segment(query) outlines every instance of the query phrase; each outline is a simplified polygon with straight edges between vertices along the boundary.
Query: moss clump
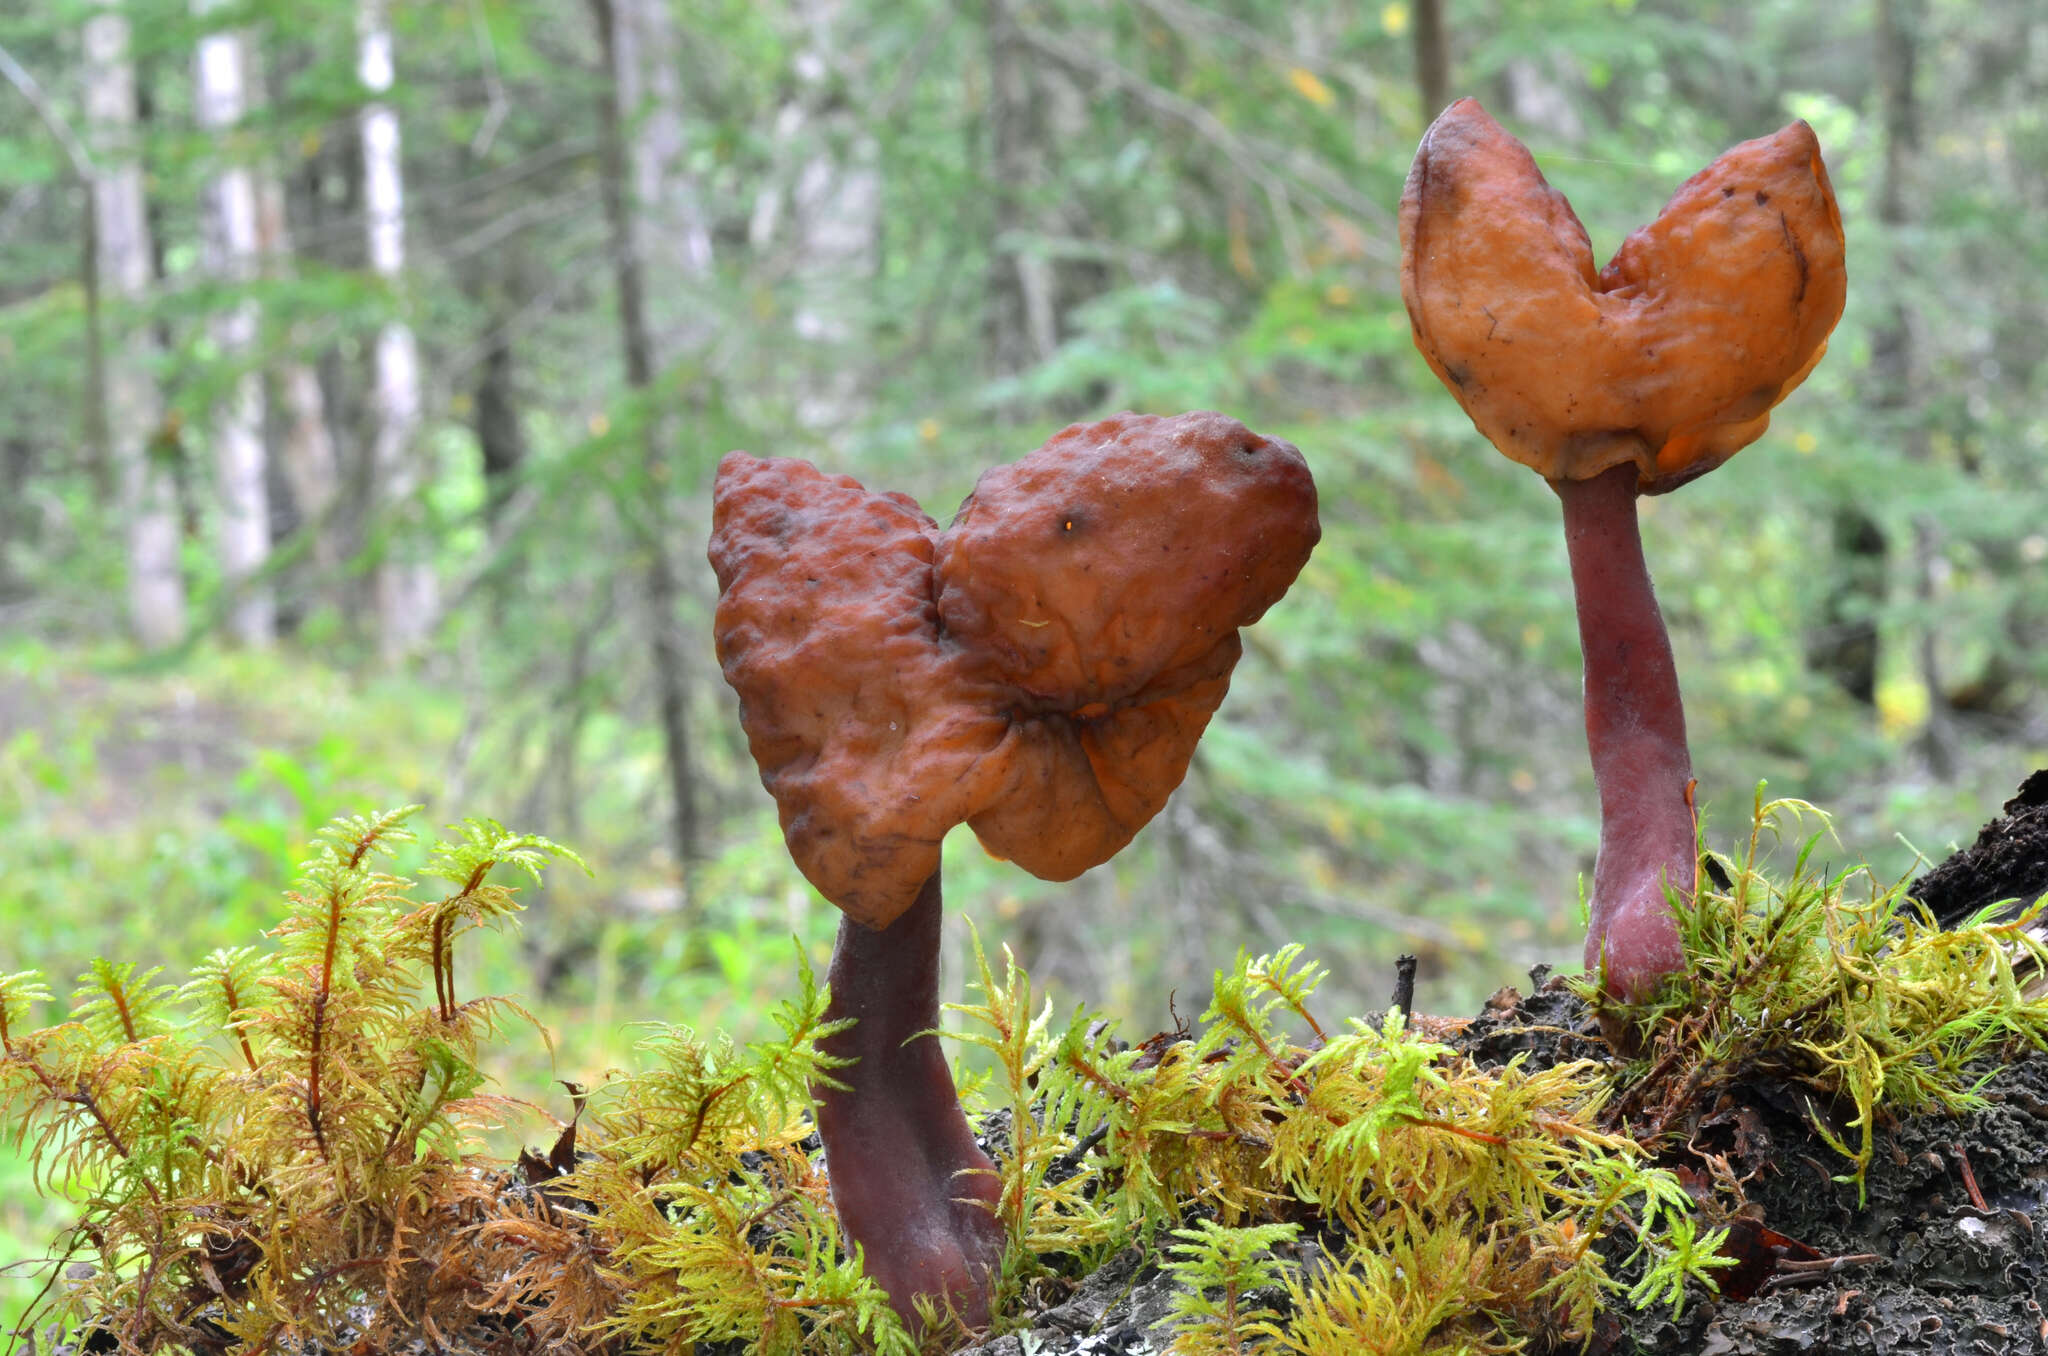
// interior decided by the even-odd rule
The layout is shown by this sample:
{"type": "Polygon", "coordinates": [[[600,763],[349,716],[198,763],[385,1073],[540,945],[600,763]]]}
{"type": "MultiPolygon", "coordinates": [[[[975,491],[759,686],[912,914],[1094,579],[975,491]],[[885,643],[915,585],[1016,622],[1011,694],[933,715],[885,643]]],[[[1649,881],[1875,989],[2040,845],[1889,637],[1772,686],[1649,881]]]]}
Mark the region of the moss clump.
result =
{"type": "Polygon", "coordinates": [[[1948,930],[1905,894],[1906,882],[1882,883],[1864,867],[1827,874],[1812,865],[1828,818],[1806,801],[1765,798],[1759,785],[1749,835],[1737,855],[1706,853],[1694,906],[1678,909],[1688,965],[1648,1004],[1609,1010],[1635,1032],[1647,1056],[1625,1075],[1617,1110],[1646,1140],[1656,1140],[1726,1080],[1791,1081],[1812,1088],[1813,1126],[1852,1165],[1844,1178],[1862,1188],[1881,1108],[1901,1114],[1971,1111],[1994,1058],[2019,1049],[2048,1049],[2048,1000],[2031,994],[2026,981],[2048,968],[2048,950],[2034,933],[2048,898],[2023,908],[1995,906],[1948,930]],[[1818,827],[1801,841],[1790,875],[1778,879],[1764,870],[1771,848],[1810,821],[1818,827]]]}
{"type": "Polygon", "coordinates": [[[1491,1070],[1407,1029],[1398,1014],[1325,1038],[1307,1007],[1321,973],[1292,946],[1217,973],[1214,998],[1196,1029],[1125,1047],[1085,1011],[1049,1036],[1049,1008],[1033,1014],[1029,979],[1008,956],[1000,979],[976,946],[983,1002],[959,1009],[976,1022],[962,1038],[995,1050],[1019,1149],[998,1158],[1013,1241],[1013,1285],[1166,1231],[1193,1210],[1214,1218],[1181,1237],[1174,1269],[1188,1292],[1174,1349],[1189,1354],[1274,1347],[1300,1353],[1514,1351],[1533,1340],[1582,1341],[1612,1285],[1596,1243],[1614,1228],[1633,1236],[1649,1270],[1682,1287],[1687,1257],[1671,1232],[1692,1207],[1675,1177],[1649,1165],[1633,1140],[1598,1128],[1609,1087],[1605,1067],[1587,1060],[1530,1073],[1517,1063],[1491,1070]],[[1279,1239],[1275,1225],[1312,1232],[1322,1259],[1317,1268],[1255,1259],[1279,1239]],[[1245,1291],[1278,1281],[1292,1313],[1240,1307],[1245,1291]],[[1218,1307],[1237,1316],[1221,1326],[1186,1321],[1218,1307]],[[1047,1164],[1070,1165],[1075,1173],[1048,1190],[1047,1164]],[[1305,1045],[1282,1031],[1289,1017],[1304,1027],[1305,1045]],[[1098,1149],[1076,1163],[1072,1146],[1084,1140],[1098,1149]]]}

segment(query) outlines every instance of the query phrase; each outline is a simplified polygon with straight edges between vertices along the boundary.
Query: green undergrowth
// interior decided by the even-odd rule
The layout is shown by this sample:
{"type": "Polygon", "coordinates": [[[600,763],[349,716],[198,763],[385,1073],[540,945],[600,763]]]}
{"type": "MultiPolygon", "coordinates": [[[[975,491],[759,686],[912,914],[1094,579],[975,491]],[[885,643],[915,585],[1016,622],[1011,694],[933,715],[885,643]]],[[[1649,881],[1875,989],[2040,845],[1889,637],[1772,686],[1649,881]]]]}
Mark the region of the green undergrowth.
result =
{"type": "MultiPolygon", "coordinates": [[[[913,1339],[843,1245],[808,1120],[812,1085],[854,1075],[819,1052],[828,1002],[799,951],[793,995],[774,1013],[779,1036],[746,1044],[676,1026],[652,1028],[632,1070],[596,1088],[536,1093],[567,1116],[515,1161],[490,1156],[488,1138],[534,1108],[488,1089],[489,1049],[546,1039],[515,1001],[467,992],[454,960],[463,934],[511,925],[520,904],[506,877],[574,857],[550,841],[471,820],[426,845],[401,811],[331,824],[260,945],[213,953],[182,983],[104,959],[83,974],[63,1020],[38,1027],[53,993],[33,972],[0,976],[0,1122],[46,1192],[71,1196],[74,1220],[55,1240],[33,1324],[93,1328],[126,1351],[462,1348],[517,1327],[522,1344],[567,1352],[937,1353],[965,1338],[941,1320],[913,1339]]],[[[1177,1353],[1494,1353],[1582,1342],[1602,1307],[1681,1304],[1711,1290],[1723,1232],[1644,1146],[1674,1099],[1765,1063],[1836,1090],[1862,1114],[1835,1142],[1855,1162],[1877,1106],[1967,1106],[1974,1060],[2004,1043],[2037,1039],[2048,1014],[2020,991],[2005,944],[2040,959],[2004,922],[1940,934],[1883,890],[1861,904],[1800,861],[1784,884],[1764,876],[1757,846],[1798,803],[1759,805],[1757,833],[1687,928],[1695,976],[1637,1018],[1649,1052],[1617,1086],[1613,1063],[1483,1067],[1395,1015],[1327,1024],[1314,1010],[1322,970],[1292,946],[1224,968],[1198,1021],[1130,1045],[1086,1009],[1061,1022],[1010,953],[974,946],[973,1001],[958,1006],[967,1108],[991,1139],[1002,1183],[996,1211],[1010,1243],[994,1295],[997,1330],[1018,1330],[1108,1258],[1137,1245],[1171,1276],[1177,1295],[1158,1337],[1177,1353]]]]}

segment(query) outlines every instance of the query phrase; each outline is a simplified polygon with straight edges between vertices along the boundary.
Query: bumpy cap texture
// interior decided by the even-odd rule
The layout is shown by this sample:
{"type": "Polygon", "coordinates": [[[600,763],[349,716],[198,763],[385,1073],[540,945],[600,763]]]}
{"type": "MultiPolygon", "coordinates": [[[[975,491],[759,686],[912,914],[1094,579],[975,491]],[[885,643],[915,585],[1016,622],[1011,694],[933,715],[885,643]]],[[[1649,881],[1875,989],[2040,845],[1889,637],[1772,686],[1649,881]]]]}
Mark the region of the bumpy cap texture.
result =
{"type": "Polygon", "coordinates": [[[719,662],[740,699],[742,724],[798,866],[827,898],[861,923],[882,928],[907,909],[938,864],[941,839],[954,824],[969,822],[988,849],[1047,879],[1066,880],[1112,857],[1162,806],[1183,777],[1198,738],[1226,692],[1242,627],[1255,621],[1291,586],[1319,536],[1314,486],[1300,452],[1217,413],[1164,417],[1128,414],[1065,429],[1023,460],[988,471],[944,531],[904,495],[876,493],[798,460],[729,454],[718,467],[710,557],[721,591],[714,624],[719,662]]]}
{"type": "Polygon", "coordinates": [[[1605,268],[1596,272],[1587,235],[1566,199],[1548,185],[1526,148],[1469,98],[1445,110],[1424,136],[1407,181],[1400,212],[1403,292],[1418,348],[1485,436],[1503,453],[1554,481],[1587,479],[1625,461],[1637,464],[1641,492],[1661,493],[1715,468],[1766,430],[1770,409],[1801,382],[1819,360],[1844,304],[1846,285],[1842,223],[1815,136],[1804,121],[1732,148],[1684,184],[1655,221],[1631,234],[1605,268]]]}

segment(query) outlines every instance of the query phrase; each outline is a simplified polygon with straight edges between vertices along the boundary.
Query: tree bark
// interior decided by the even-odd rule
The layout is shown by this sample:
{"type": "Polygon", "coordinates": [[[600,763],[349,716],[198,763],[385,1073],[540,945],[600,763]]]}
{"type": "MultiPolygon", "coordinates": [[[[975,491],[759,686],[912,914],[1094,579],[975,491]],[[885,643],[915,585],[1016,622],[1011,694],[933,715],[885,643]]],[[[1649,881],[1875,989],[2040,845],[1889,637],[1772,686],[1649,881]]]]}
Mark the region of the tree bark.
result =
{"type": "MultiPolygon", "coordinates": [[[[373,584],[381,650],[387,660],[397,660],[417,650],[434,626],[439,605],[438,587],[419,520],[419,499],[424,479],[418,436],[421,414],[419,355],[413,329],[402,319],[391,319],[382,326],[375,346],[374,427],[371,457],[372,501],[382,522],[384,541],[373,584]]],[[[375,98],[361,112],[368,252],[371,268],[395,293],[401,289],[405,264],[403,180],[397,111],[375,98]]],[[[389,93],[394,77],[393,44],[384,0],[360,0],[358,76],[373,96],[389,93]]]]}
{"type": "Polygon", "coordinates": [[[1417,85],[1424,124],[1434,120],[1450,101],[1449,55],[1442,0],[1417,0],[1414,10],[1413,45],[1417,85]]]}
{"type": "Polygon", "coordinates": [[[181,637],[185,628],[185,588],[179,565],[180,527],[174,478],[170,467],[153,453],[163,417],[162,398],[152,371],[157,349],[151,328],[139,313],[152,279],[152,250],[142,173],[133,143],[138,111],[129,24],[117,0],[106,0],[84,26],[85,105],[98,159],[92,190],[99,296],[119,308],[110,320],[111,334],[103,349],[104,408],[109,458],[117,478],[126,539],[129,621],[137,640],[147,648],[163,648],[181,637]]]}
{"type": "Polygon", "coordinates": [[[1033,54],[1018,33],[1018,0],[985,0],[989,82],[991,238],[987,342],[990,368],[999,377],[1019,373],[1050,356],[1057,343],[1056,281],[1050,260],[1019,246],[1031,223],[1027,193],[1040,178],[1041,108],[1032,88],[1033,54]]]}
{"type": "MultiPolygon", "coordinates": [[[[199,127],[215,134],[224,162],[203,191],[204,261],[212,278],[245,295],[214,316],[210,328],[223,362],[240,369],[214,413],[215,480],[218,499],[218,543],[224,586],[229,593],[228,630],[243,645],[266,647],[276,639],[275,603],[271,587],[258,579],[270,556],[270,508],[266,480],[268,457],[263,439],[264,397],[255,355],[259,319],[256,304],[245,292],[257,277],[260,253],[257,192],[251,167],[235,162],[224,145],[247,111],[246,41],[238,31],[221,31],[202,36],[197,51],[196,108],[199,127]]],[[[216,8],[219,0],[195,0],[196,13],[216,8]]]]}
{"type": "MultiPolygon", "coordinates": [[[[695,193],[679,165],[683,134],[676,37],[666,0],[590,0],[612,89],[604,103],[604,203],[612,234],[615,284],[627,381],[636,392],[648,392],[657,367],[656,336],[650,321],[644,278],[648,265],[659,259],[687,295],[690,280],[703,280],[711,267],[711,237],[695,193]]],[[[643,559],[650,653],[670,788],[670,840],[684,889],[683,925],[692,929],[701,913],[693,879],[700,843],[686,657],[677,628],[682,589],[669,546],[671,488],[664,448],[670,444],[669,423],[650,409],[642,422],[645,501],[623,507],[643,559]]],[[[678,317],[668,334],[670,354],[699,351],[709,335],[704,307],[678,317]]]]}
{"type": "Polygon", "coordinates": [[[489,328],[472,395],[474,431],[478,441],[485,483],[487,516],[495,522],[527,457],[527,445],[517,402],[514,355],[504,313],[495,310],[487,320],[489,328]]]}
{"type": "Polygon", "coordinates": [[[24,500],[36,460],[34,448],[29,439],[17,432],[0,437],[0,606],[29,591],[13,574],[10,561],[16,543],[33,540],[33,520],[31,508],[24,500]]]}

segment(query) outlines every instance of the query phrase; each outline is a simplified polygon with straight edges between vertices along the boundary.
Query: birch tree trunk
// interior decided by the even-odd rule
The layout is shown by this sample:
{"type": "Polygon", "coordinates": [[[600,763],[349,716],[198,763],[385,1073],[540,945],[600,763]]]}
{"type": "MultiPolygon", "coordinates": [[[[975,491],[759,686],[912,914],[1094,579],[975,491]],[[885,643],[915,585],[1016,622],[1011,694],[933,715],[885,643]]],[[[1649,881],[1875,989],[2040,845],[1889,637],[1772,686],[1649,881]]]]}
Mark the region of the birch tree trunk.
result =
{"type": "MultiPolygon", "coordinates": [[[[651,387],[658,362],[656,332],[648,314],[646,270],[657,269],[675,296],[687,302],[712,267],[711,237],[695,188],[680,165],[685,129],[678,72],[680,52],[667,0],[590,0],[613,89],[604,106],[604,200],[613,235],[615,279],[627,380],[636,392],[651,387]]],[[[678,627],[681,587],[670,549],[670,481],[664,449],[670,441],[671,421],[651,416],[645,420],[645,503],[625,507],[643,561],[651,661],[669,774],[671,809],[670,839],[684,887],[684,927],[691,928],[701,912],[692,884],[700,849],[693,746],[688,714],[689,677],[678,627]]],[[[701,348],[709,336],[709,308],[684,304],[663,327],[661,350],[669,358],[701,348]]]]}
{"type": "MultiPolygon", "coordinates": [[[[433,627],[438,606],[438,587],[417,522],[423,475],[417,437],[421,420],[420,374],[417,345],[410,324],[396,318],[382,326],[375,347],[374,429],[371,456],[374,509],[383,522],[385,540],[374,583],[381,649],[389,661],[415,651],[433,627]]],[[[374,100],[361,113],[368,251],[371,269],[395,291],[401,287],[405,261],[403,188],[399,122],[394,108],[374,100]]],[[[389,92],[394,78],[393,42],[384,0],[360,0],[358,76],[373,96],[389,92]]]]}
{"type": "Polygon", "coordinates": [[[137,106],[129,24],[117,0],[107,0],[84,26],[85,109],[96,147],[97,172],[92,184],[99,295],[113,305],[112,330],[104,350],[104,408],[109,458],[117,476],[126,541],[129,623],[144,647],[160,648],[178,640],[185,628],[185,589],[179,566],[179,518],[172,469],[152,456],[152,444],[162,422],[162,400],[152,368],[157,351],[150,326],[137,314],[152,278],[152,254],[142,175],[133,144],[137,106]]]}
{"type": "Polygon", "coordinates": [[[797,301],[792,328],[815,348],[817,367],[797,405],[797,417],[806,427],[822,430],[842,426],[861,412],[864,365],[854,347],[861,328],[859,308],[876,265],[882,189],[878,146],[841,91],[862,86],[862,72],[848,69],[844,0],[795,0],[793,16],[808,36],[794,63],[800,86],[798,94],[781,112],[776,133],[783,141],[811,143],[795,173],[790,212],[795,238],[797,301]]]}
{"type": "MultiPolygon", "coordinates": [[[[214,412],[213,433],[218,514],[218,544],[225,588],[229,591],[228,628],[235,640],[249,646],[267,646],[275,640],[275,604],[271,586],[256,579],[268,560],[271,546],[262,382],[254,361],[259,317],[255,302],[245,295],[211,320],[212,337],[224,361],[241,370],[214,412]]],[[[204,259],[209,275],[237,290],[247,289],[257,278],[259,254],[258,203],[253,174],[247,165],[234,163],[225,143],[247,109],[247,54],[242,34],[230,31],[207,34],[198,40],[196,108],[199,127],[215,134],[223,163],[204,190],[202,211],[204,259]]],[[[195,14],[217,7],[217,0],[195,0],[195,14]]]]}

